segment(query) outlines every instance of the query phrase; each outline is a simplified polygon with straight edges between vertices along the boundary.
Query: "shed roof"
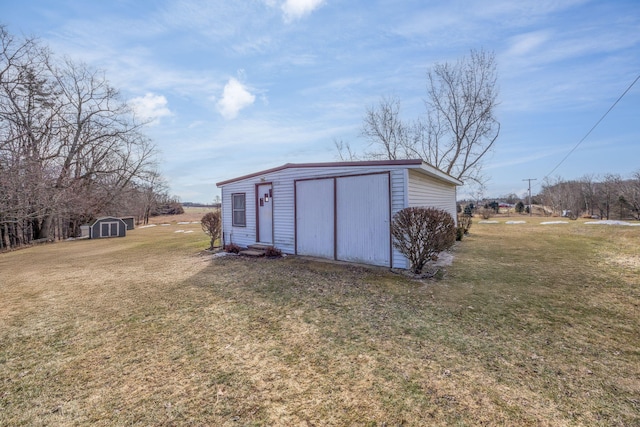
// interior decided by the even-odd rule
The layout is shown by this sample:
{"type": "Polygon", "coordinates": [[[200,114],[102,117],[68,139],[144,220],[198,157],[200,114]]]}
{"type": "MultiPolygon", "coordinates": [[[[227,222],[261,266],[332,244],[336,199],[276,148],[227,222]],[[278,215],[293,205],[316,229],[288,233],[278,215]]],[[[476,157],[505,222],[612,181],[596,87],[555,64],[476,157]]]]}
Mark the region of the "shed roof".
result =
{"type": "Polygon", "coordinates": [[[88,224],[89,225],[93,226],[95,224],[100,221],[107,220],[123,221],[124,222],[121,218],[110,216],[106,216],[104,217],[100,217],[95,219],[88,224]]]}
{"type": "Polygon", "coordinates": [[[249,174],[223,181],[216,183],[217,187],[221,187],[228,184],[247,179],[287,169],[306,168],[339,167],[355,167],[353,168],[376,166],[406,167],[455,185],[462,185],[463,182],[453,177],[425,162],[420,159],[407,159],[405,160],[383,160],[361,161],[335,162],[305,163],[289,163],[273,168],[249,174]]]}

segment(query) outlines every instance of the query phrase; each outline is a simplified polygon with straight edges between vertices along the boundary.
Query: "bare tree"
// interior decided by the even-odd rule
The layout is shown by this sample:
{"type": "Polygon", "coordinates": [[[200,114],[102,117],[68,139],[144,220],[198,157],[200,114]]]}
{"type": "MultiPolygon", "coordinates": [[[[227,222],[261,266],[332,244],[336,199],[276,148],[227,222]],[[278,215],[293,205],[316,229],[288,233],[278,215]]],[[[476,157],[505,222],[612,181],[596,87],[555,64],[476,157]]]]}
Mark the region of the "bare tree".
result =
{"type": "Polygon", "coordinates": [[[553,181],[545,179],[540,196],[541,196],[545,205],[551,207],[553,213],[575,219],[581,216],[587,209],[587,205],[585,200],[584,185],[584,181],[580,180],[567,180],[558,177],[553,181]]]}
{"type": "Polygon", "coordinates": [[[166,195],[168,191],[168,186],[164,179],[157,173],[150,173],[144,182],[139,185],[139,189],[141,190],[140,199],[142,203],[142,215],[141,222],[144,224],[148,224],[151,214],[155,211],[164,195],[166,195]]]}
{"type": "Polygon", "coordinates": [[[632,179],[630,179],[625,187],[624,194],[625,201],[627,204],[631,213],[636,220],[640,220],[640,169],[633,174],[632,179]]]}
{"type": "Polygon", "coordinates": [[[632,218],[640,221],[640,170],[633,173],[630,179],[622,180],[619,183],[619,193],[617,203],[618,201],[619,215],[620,219],[632,218]]]}
{"type": "Polygon", "coordinates": [[[621,178],[619,174],[606,174],[603,180],[598,187],[597,192],[598,207],[601,218],[610,219],[612,212],[612,210],[615,206],[619,198],[621,178]]]}
{"type": "Polygon", "coordinates": [[[406,158],[408,154],[407,149],[409,148],[410,128],[400,119],[400,102],[397,98],[387,97],[381,99],[378,105],[369,107],[366,111],[361,132],[362,134],[376,150],[366,153],[366,157],[373,158],[395,160],[402,158],[406,158]]]}
{"type": "Polygon", "coordinates": [[[482,182],[482,160],[492,147],[499,135],[500,125],[495,116],[498,92],[495,54],[482,51],[471,50],[469,57],[464,57],[453,65],[448,63],[438,64],[428,72],[427,127],[426,151],[423,147],[422,153],[426,161],[459,179],[482,182]]]}
{"type": "Polygon", "coordinates": [[[0,165],[2,171],[0,185],[4,197],[0,201],[0,221],[3,225],[3,242],[10,246],[19,245],[34,239],[40,238],[40,221],[47,207],[54,198],[48,182],[51,172],[46,163],[54,153],[53,147],[56,137],[56,112],[55,91],[49,79],[47,70],[48,52],[33,40],[17,40],[7,32],[4,27],[0,27],[0,165]]]}
{"type": "Polygon", "coordinates": [[[339,159],[342,161],[354,161],[359,160],[359,156],[357,154],[352,148],[350,144],[338,139],[334,138],[333,142],[338,154],[339,159]]]}
{"type": "Polygon", "coordinates": [[[141,130],[142,123],[137,123],[131,109],[120,99],[117,91],[109,85],[104,74],[85,65],[68,61],[56,61],[47,49],[30,39],[19,41],[9,34],[4,27],[0,27],[0,246],[17,246],[34,240],[66,237],[82,223],[90,220],[101,214],[116,214],[118,207],[124,206],[122,198],[135,193],[135,188],[156,170],[154,147],[141,130]]]}
{"type": "Polygon", "coordinates": [[[437,64],[427,73],[426,115],[423,119],[410,122],[402,121],[400,114],[400,101],[393,97],[382,97],[377,106],[368,108],[365,114],[362,133],[367,139],[373,150],[365,153],[365,157],[390,159],[409,158],[419,158],[458,179],[482,184],[484,180],[482,173],[482,160],[492,148],[499,135],[500,125],[495,116],[498,95],[495,53],[472,50],[468,57],[464,57],[454,64],[447,63],[437,64]]]}
{"type": "Polygon", "coordinates": [[[558,177],[552,180],[546,177],[543,182],[541,191],[539,195],[544,206],[550,208],[552,213],[559,214],[563,211],[563,198],[561,184],[564,182],[562,178],[558,177]]]}
{"type": "Polygon", "coordinates": [[[558,177],[553,180],[545,179],[539,196],[547,206],[551,207],[553,213],[558,214],[564,212],[574,219],[586,212],[590,216],[598,215],[601,219],[626,219],[631,218],[640,219],[640,171],[636,171],[628,180],[617,174],[607,174],[601,179],[597,179],[592,175],[587,175],[578,180],[564,180],[558,177]]]}
{"type": "Polygon", "coordinates": [[[584,196],[583,187],[583,182],[574,180],[564,182],[561,186],[564,209],[566,211],[564,215],[574,220],[580,217],[583,213],[587,211],[587,207],[584,196]]]}
{"type": "Polygon", "coordinates": [[[596,203],[596,186],[595,179],[593,174],[587,174],[580,179],[581,187],[581,193],[584,200],[584,205],[585,211],[591,216],[593,216],[596,203]]]}

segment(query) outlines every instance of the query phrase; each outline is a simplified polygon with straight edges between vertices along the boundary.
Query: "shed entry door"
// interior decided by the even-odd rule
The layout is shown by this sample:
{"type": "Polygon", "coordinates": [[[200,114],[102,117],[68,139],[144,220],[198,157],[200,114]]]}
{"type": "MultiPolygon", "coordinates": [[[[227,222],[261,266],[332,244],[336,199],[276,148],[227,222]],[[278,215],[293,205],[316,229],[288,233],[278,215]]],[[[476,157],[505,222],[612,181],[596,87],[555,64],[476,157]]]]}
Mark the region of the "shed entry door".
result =
{"type": "Polygon", "coordinates": [[[273,244],[273,192],[271,184],[259,184],[256,189],[257,205],[257,239],[259,243],[269,244],[273,244]]]}
{"type": "Polygon", "coordinates": [[[119,234],[119,223],[117,222],[102,222],[100,225],[100,237],[117,237],[119,234]]]}
{"type": "Polygon", "coordinates": [[[379,173],[375,174],[296,181],[296,254],[305,255],[391,267],[390,202],[389,173],[379,173]]]}

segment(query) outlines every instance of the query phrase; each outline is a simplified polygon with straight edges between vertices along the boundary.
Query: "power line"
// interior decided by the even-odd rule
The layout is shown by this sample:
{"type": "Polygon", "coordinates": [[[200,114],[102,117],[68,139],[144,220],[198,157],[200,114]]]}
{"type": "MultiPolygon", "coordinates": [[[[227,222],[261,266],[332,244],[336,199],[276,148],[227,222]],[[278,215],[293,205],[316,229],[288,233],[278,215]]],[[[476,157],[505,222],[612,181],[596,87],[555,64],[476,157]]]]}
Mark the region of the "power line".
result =
{"type": "Polygon", "coordinates": [[[609,113],[634,85],[640,78],[639,74],[635,79],[621,95],[595,124],[587,133],[570,151],[543,179],[543,181],[553,173],[578,147],[591,133],[609,113]]]}

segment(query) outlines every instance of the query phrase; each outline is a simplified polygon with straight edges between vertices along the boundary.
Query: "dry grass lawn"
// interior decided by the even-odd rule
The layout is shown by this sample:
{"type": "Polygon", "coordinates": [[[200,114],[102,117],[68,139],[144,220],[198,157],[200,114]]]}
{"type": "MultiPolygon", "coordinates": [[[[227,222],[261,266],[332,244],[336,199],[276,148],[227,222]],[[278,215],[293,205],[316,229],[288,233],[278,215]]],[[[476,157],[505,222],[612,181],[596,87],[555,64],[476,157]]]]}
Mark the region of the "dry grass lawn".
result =
{"type": "Polygon", "coordinates": [[[375,426],[418,425],[521,425],[542,426],[599,425],[640,426],[640,227],[592,226],[578,222],[545,226],[527,218],[528,224],[474,224],[471,235],[456,247],[455,260],[441,280],[419,282],[383,269],[315,261],[293,257],[278,259],[213,258],[201,252],[209,243],[199,224],[178,224],[178,218],[168,225],[134,230],[123,239],[63,242],[0,255],[0,425],[207,425],[230,426],[267,425],[352,425],[375,426]]]}

